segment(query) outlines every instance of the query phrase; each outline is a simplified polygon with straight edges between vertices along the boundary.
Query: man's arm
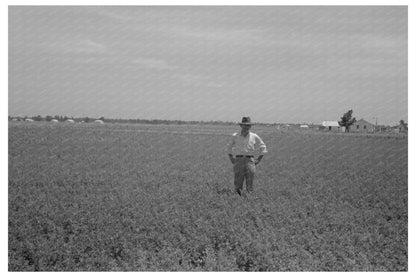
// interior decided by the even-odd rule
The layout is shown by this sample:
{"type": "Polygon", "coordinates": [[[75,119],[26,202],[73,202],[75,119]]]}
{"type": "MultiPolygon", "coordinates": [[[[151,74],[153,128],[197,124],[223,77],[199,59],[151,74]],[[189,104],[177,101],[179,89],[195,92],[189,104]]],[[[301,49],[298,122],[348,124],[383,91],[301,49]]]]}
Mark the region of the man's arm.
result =
{"type": "Polygon", "coordinates": [[[236,163],[235,162],[235,158],[234,158],[232,153],[233,153],[232,151],[233,147],[235,144],[234,136],[233,136],[227,146],[227,150],[229,158],[232,164],[236,163]]]}
{"type": "Polygon", "coordinates": [[[257,165],[262,159],[264,155],[265,154],[267,153],[267,149],[265,144],[259,136],[256,136],[257,141],[256,142],[258,145],[260,150],[260,154],[258,158],[256,159],[255,164],[257,165]]]}

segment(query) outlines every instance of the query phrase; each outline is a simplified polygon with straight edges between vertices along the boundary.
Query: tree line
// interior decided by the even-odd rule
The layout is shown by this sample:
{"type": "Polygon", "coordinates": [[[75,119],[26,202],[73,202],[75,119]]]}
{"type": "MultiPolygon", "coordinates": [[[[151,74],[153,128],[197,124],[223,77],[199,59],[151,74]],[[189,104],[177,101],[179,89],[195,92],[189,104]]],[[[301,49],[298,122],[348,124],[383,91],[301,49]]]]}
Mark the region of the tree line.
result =
{"type": "Polygon", "coordinates": [[[203,124],[226,125],[230,125],[235,124],[234,122],[222,121],[193,121],[173,120],[151,119],[118,119],[99,117],[100,118],[88,117],[76,117],[57,115],[53,116],[49,115],[44,116],[39,115],[35,116],[22,116],[24,117],[18,116],[16,117],[8,116],[9,121],[15,119],[20,120],[18,121],[23,121],[27,119],[31,119],[35,121],[47,121],[45,122],[52,121],[54,118],[60,122],[64,122],[70,119],[76,122],[82,122],[86,123],[93,122],[96,120],[101,120],[107,123],[129,123],[134,124],[138,123],[143,124],[173,124],[177,125],[186,124],[203,124]]]}

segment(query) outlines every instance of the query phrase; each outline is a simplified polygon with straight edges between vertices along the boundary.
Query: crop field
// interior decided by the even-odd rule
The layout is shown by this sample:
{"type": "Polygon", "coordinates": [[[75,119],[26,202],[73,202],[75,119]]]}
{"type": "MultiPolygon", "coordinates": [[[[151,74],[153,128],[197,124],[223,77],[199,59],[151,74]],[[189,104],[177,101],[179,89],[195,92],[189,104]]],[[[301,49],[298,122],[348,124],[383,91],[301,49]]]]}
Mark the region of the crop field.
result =
{"type": "Polygon", "coordinates": [[[8,271],[408,271],[408,137],[325,133],[309,131],[279,131],[271,127],[254,126],[252,131],[260,135],[266,144],[269,152],[258,166],[254,184],[255,193],[241,196],[233,193],[233,177],[232,166],[225,151],[230,135],[239,130],[239,126],[183,125],[74,124],[37,122],[9,122],[8,167],[8,271]]]}

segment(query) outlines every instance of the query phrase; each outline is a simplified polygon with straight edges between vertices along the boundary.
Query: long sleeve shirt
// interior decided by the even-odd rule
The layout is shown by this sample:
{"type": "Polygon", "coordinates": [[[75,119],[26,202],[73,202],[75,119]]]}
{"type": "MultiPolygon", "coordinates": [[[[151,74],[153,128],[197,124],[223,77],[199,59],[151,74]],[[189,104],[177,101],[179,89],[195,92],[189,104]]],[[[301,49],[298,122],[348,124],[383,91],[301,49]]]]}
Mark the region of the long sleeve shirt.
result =
{"type": "Polygon", "coordinates": [[[230,141],[227,146],[227,150],[228,154],[243,155],[254,155],[256,154],[263,155],[267,153],[266,145],[258,135],[249,131],[248,136],[244,137],[239,133],[234,133],[230,141]]]}

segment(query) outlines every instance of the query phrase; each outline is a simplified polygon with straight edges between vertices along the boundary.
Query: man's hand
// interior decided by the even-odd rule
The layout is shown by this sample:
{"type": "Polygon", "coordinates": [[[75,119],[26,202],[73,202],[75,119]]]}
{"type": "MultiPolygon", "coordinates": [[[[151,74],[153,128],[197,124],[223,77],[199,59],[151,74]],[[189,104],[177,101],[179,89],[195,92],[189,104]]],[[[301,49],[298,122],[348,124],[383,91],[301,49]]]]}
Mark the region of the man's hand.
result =
{"type": "Polygon", "coordinates": [[[236,163],[235,162],[235,157],[234,159],[233,155],[229,154],[229,157],[232,164],[236,163]]]}
{"type": "Polygon", "coordinates": [[[263,155],[260,155],[255,161],[255,165],[259,164],[263,157],[263,155]]]}

